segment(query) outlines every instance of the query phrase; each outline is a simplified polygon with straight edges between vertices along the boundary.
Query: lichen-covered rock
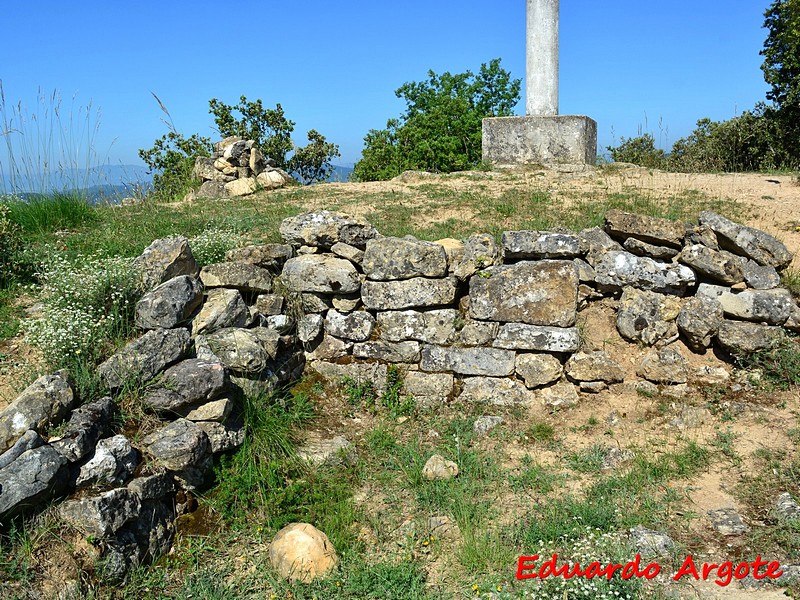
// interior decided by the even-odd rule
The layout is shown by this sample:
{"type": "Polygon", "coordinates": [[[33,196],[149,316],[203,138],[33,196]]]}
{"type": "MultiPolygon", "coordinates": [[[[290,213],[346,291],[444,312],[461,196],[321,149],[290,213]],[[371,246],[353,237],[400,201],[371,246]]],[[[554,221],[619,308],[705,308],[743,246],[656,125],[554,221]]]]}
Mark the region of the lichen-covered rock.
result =
{"type": "Polygon", "coordinates": [[[434,243],[443,247],[446,255],[449,274],[454,275],[456,267],[460,264],[464,257],[465,249],[465,245],[463,241],[452,238],[445,238],[434,241],[434,243]]]}
{"type": "Polygon", "coordinates": [[[154,240],[133,263],[133,268],[139,272],[145,289],[149,289],[182,275],[197,277],[200,270],[189,246],[188,239],[182,236],[154,240]]]}
{"type": "Polygon", "coordinates": [[[158,381],[157,386],[147,391],[142,399],[143,404],[159,412],[175,414],[185,407],[215,398],[224,390],[227,383],[227,379],[224,366],[216,361],[209,361],[197,358],[185,360],[167,369],[158,381]]]}
{"type": "Polygon", "coordinates": [[[486,377],[470,377],[464,379],[461,391],[458,397],[458,401],[487,404],[497,406],[530,406],[534,401],[534,394],[519,382],[510,378],[486,377]]]}
{"type": "Polygon", "coordinates": [[[258,188],[258,183],[256,177],[241,177],[228,182],[224,186],[228,196],[231,197],[237,197],[246,196],[254,193],[258,188]]]}
{"type": "Polygon", "coordinates": [[[473,431],[480,436],[486,436],[491,431],[504,422],[503,416],[480,416],[473,422],[473,431]]]}
{"type": "Polygon", "coordinates": [[[562,364],[554,357],[548,354],[521,353],[516,356],[515,365],[515,371],[525,382],[526,387],[531,388],[535,388],[550,384],[560,379],[563,372],[562,364]]]}
{"type": "Polygon", "coordinates": [[[282,314],[284,302],[285,301],[284,297],[278,294],[259,294],[256,299],[255,309],[256,309],[258,313],[264,316],[272,316],[282,314]]]}
{"type": "Polygon", "coordinates": [[[640,289],[681,296],[686,295],[688,289],[696,283],[695,273],[688,267],[684,265],[661,263],[646,257],[638,257],[628,252],[608,252],[594,265],[596,272],[596,281],[601,290],[617,291],[627,286],[631,286],[640,289]]]}
{"type": "Polygon", "coordinates": [[[735,536],[747,533],[750,529],[744,522],[740,514],[733,508],[727,507],[708,511],[708,516],[712,526],[718,533],[724,536],[735,536]]]}
{"type": "Polygon", "coordinates": [[[622,251],[623,247],[619,243],[615,241],[604,231],[598,227],[583,229],[578,235],[581,252],[585,257],[587,262],[594,268],[606,253],[614,251],[622,251]]]}
{"type": "Polygon", "coordinates": [[[218,361],[231,370],[238,373],[257,373],[266,369],[271,361],[277,354],[280,337],[279,332],[269,328],[258,327],[253,329],[233,328],[221,329],[213,333],[195,338],[195,343],[198,358],[210,361],[218,361]]]}
{"type": "Polygon", "coordinates": [[[138,464],[138,453],[132,446],[129,440],[123,435],[117,435],[101,440],[97,443],[94,454],[86,463],[81,466],[76,483],[77,487],[90,484],[118,485],[123,483],[131,477],[138,464]]]}
{"type": "Polygon", "coordinates": [[[420,365],[421,370],[431,372],[452,372],[464,375],[482,375],[492,377],[503,377],[511,375],[514,371],[515,353],[508,350],[489,348],[462,348],[427,345],[423,347],[420,365]]]}
{"type": "Polygon", "coordinates": [[[441,245],[430,242],[409,238],[382,237],[370,240],[367,244],[361,266],[368,279],[380,281],[400,280],[418,277],[429,277],[436,278],[445,276],[447,272],[447,257],[444,249],[441,245]]]}
{"type": "Polygon", "coordinates": [[[769,265],[763,266],[752,260],[745,260],[743,269],[744,279],[749,287],[759,290],[767,290],[777,288],[780,284],[780,276],[775,268],[769,265]]]}
{"type": "Polygon", "coordinates": [[[353,356],[357,358],[381,360],[393,363],[417,363],[420,359],[420,343],[415,341],[393,342],[389,342],[381,340],[365,342],[354,344],[352,350],[353,356]]]}
{"type": "Polygon", "coordinates": [[[105,397],[81,406],[73,411],[60,437],[49,441],[51,445],[71,463],[79,462],[93,451],[99,439],[107,433],[110,426],[114,408],[113,400],[109,397],[105,397]]]}
{"type": "Polygon", "coordinates": [[[173,329],[156,329],[145,332],[142,336],[128,344],[98,367],[98,371],[109,389],[114,390],[121,388],[127,383],[146,383],[167,367],[185,357],[189,349],[191,336],[188,330],[183,327],[173,329]]]}
{"type": "Polygon", "coordinates": [[[765,322],[772,325],[781,325],[788,319],[795,305],[794,301],[789,291],[783,288],[770,290],[745,290],[737,292],[729,288],[701,283],[697,291],[697,297],[715,298],[720,304],[725,315],[731,317],[744,320],[758,322],[765,322]]]}
{"type": "Polygon", "coordinates": [[[222,328],[237,327],[245,327],[250,323],[251,317],[249,308],[237,289],[217,288],[209,290],[202,307],[192,322],[192,334],[211,333],[222,328]]]}
{"type": "Polygon", "coordinates": [[[269,271],[255,265],[242,262],[224,262],[204,266],[200,273],[200,278],[204,286],[208,289],[221,287],[238,289],[239,291],[260,294],[270,293],[272,289],[272,277],[269,271]]]}
{"type": "Polygon", "coordinates": [[[301,460],[314,467],[320,467],[324,466],[331,467],[356,464],[358,456],[354,445],[344,436],[336,436],[331,439],[311,438],[298,448],[297,455],[301,460]]]}
{"type": "Polygon", "coordinates": [[[662,341],[668,343],[677,339],[678,331],[675,321],[681,309],[681,304],[677,297],[633,288],[625,288],[621,297],[617,313],[616,325],[621,336],[629,341],[640,342],[647,345],[652,345],[662,341]]]}
{"type": "Polygon", "coordinates": [[[206,481],[212,465],[212,455],[211,446],[207,435],[199,425],[191,421],[181,418],[172,422],[142,439],[141,444],[142,449],[152,457],[156,464],[162,466],[173,473],[176,480],[187,490],[192,490],[202,486],[206,481]]]}
{"type": "Polygon", "coordinates": [[[336,337],[358,342],[363,342],[370,338],[375,322],[374,317],[369,313],[365,311],[359,311],[347,314],[341,313],[335,310],[329,310],[325,319],[325,329],[327,333],[336,337]]]}
{"type": "Polygon", "coordinates": [[[361,287],[361,283],[358,271],[350,261],[328,255],[303,255],[290,259],[285,263],[281,276],[281,280],[288,290],[296,292],[312,292],[324,294],[348,294],[358,292],[361,287]]]}
{"type": "Polygon", "coordinates": [[[67,460],[48,444],[24,452],[12,462],[0,470],[0,522],[27,510],[40,506],[44,502],[57,496],[65,490],[68,484],[67,460]]]}
{"type": "Polygon", "coordinates": [[[645,356],[637,370],[637,375],[647,380],[655,383],[672,384],[680,384],[688,382],[688,361],[675,349],[671,347],[666,347],[655,351],[651,352],[645,356]]]}
{"type": "Polygon", "coordinates": [[[698,225],[686,224],[686,234],[685,243],[686,245],[701,244],[714,250],[719,250],[719,246],[715,232],[709,227],[705,225],[698,225]]]}
{"type": "Polygon", "coordinates": [[[562,381],[551,386],[537,390],[538,397],[545,405],[556,409],[567,408],[577,405],[579,401],[579,397],[575,386],[568,382],[562,381]]]}
{"type": "Polygon", "coordinates": [[[649,243],[662,246],[681,247],[685,234],[685,227],[683,223],[666,219],[624,212],[613,208],[605,213],[605,229],[612,237],[624,240],[630,237],[649,243]]]}
{"type": "Polygon", "coordinates": [[[572,355],[565,365],[565,372],[570,380],[581,382],[601,381],[607,383],[619,383],[623,381],[625,373],[621,366],[604,351],[595,351],[590,353],[580,352],[572,355]]]}
{"type": "Polygon", "coordinates": [[[677,318],[677,325],[687,344],[693,351],[701,353],[712,344],[712,338],[716,335],[723,318],[722,306],[716,298],[701,296],[696,296],[686,301],[680,311],[677,318]]]}
{"type": "Polygon", "coordinates": [[[678,260],[708,278],[730,285],[744,281],[743,262],[742,258],[724,250],[717,251],[700,244],[686,246],[680,254],[678,260]]]}
{"type": "Polygon", "coordinates": [[[792,259],[792,255],[783,243],[765,232],[733,222],[712,211],[702,211],[699,216],[700,223],[712,229],[716,234],[720,247],[736,254],[742,255],[755,260],[758,264],[772,266],[778,269],[786,268],[792,259]]]}
{"type": "Polygon", "coordinates": [[[404,375],[401,394],[413,397],[418,406],[434,406],[445,402],[453,392],[454,377],[452,373],[427,373],[420,371],[410,371],[404,375]]]}
{"type": "Polygon", "coordinates": [[[464,281],[477,272],[492,266],[502,264],[502,253],[500,249],[492,236],[488,234],[473,234],[464,243],[464,251],[463,256],[460,261],[452,266],[452,272],[459,280],[464,281]]]}
{"type": "Polygon", "coordinates": [[[318,314],[308,314],[310,315],[305,315],[298,321],[297,328],[297,335],[299,340],[303,343],[310,343],[317,339],[323,330],[324,320],[322,316],[318,314]]]}
{"type": "Polygon", "coordinates": [[[280,270],[285,262],[292,257],[293,253],[291,246],[284,244],[260,244],[258,245],[250,245],[243,247],[233,249],[227,252],[225,258],[225,262],[239,262],[251,264],[261,268],[276,271],[280,270]]]}
{"type": "Polygon", "coordinates": [[[25,452],[42,446],[46,443],[37,432],[33,430],[28,430],[7,450],[0,455],[0,469],[2,469],[15,460],[25,452]]]}
{"type": "Polygon", "coordinates": [[[574,235],[542,231],[503,231],[501,241],[505,259],[536,259],[573,258],[580,255],[580,243],[578,237],[574,235]]]}
{"type": "Polygon", "coordinates": [[[318,246],[324,248],[329,248],[339,241],[358,248],[364,248],[367,242],[376,237],[377,231],[367,221],[341,213],[322,210],[314,212],[306,213],[284,219],[280,226],[280,234],[286,243],[296,245],[318,246]]]}
{"type": "Polygon", "coordinates": [[[680,253],[677,249],[665,246],[659,246],[647,243],[635,238],[631,237],[624,241],[623,245],[624,249],[638,256],[644,256],[659,260],[669,261],[680,253]]]}
{"type": "Polygon", "coordinates": [[[234,450],[238,448],[244,443],[245,435],[244,420],[239,416],[227,419],[229,420],[223,423],[216,421],[201,421],[197,422],[198,427],[203,430],[208,438],[212,454],[217,454],[234,450]]]}
{"type": "Polygon", "coordinates": [[[27,431],[31,429],[40,432],[47,426],[59,425],[69,413],[76,401],[71,380],[66,369],[38,378],[0,413],[0,452],[5,452],[27,431]]]}
{"type": "Polygon", "coordinates": [[[456,334],[455,326],[459,311],[452,309],[440,309],[420,312],[412,310],[378,312],[377,317],[378,330],[382,339],[395,342],[414,340],[433,344],[444,345],[452,342],[456,334]]]}
{"type": "Polygon", "coordinates": [[[137,518],[141,507],[141,502],[137,495],[124,488],[117,488],[94,497],[64,502],[58,509],[59,517],[86,535],[101,537],[113,534],[129,522],[137,518]]]}
{"type": "Polygon", "coordinates": [[[500,325],[496,322],[479,321],[468,319],[459,333],[460,342],[465,346],[477,346],[490,345],[498,334],[500,325]]]}
{"type": "Polygon", "coordinates": [[[424,466],[422,471],[423,477],[429,480],[448,480],[456,477],[459,473],[458,465],[455,462],[447,460],[440,455],[434,453],[428,460],[424,466]]]}
{"type": "Polygon", "coordinates": [[[578,330],[574,327],[565,328],[530,325],[522,323],[504,323],[500,328],[493,345],[498,348],[514,349],[541,352],[576,352],[580,343],[578,330]]]}
{"type": "Polygon", "coordinates": [[[326,334],[324,334],[320,342],[315,345],[311,345],[307,354],[308,360],[323,360],[321,361],[334,360],[346,356],[353,347],[353,342],[347,342],[326,334]]]}
{"type": "Polygon", "coordinates": [[[746,354],[771,348],[780,343],[785,337],[785,332],[781,327],[736,321],[723,320],[720,324],[716,339],[722,348],[733,354],[746,354]]]}
{"type": "Polygon", "coordinates": [[[480,275],[470,278],[470,316],[474,319],[550,326],[568,327],[574,324],[576,320],[578,276],[575,264],[570,261],[545,260],[533,262],[526,262],[489,268],[480,275]]]}
{"type": "MultiPolygon", "coordinates": [[[[360,363],[340,364],[318,360],[309,363],[309,369],[317,373],[330,382],[338,384],[345,378],[351,379],[358,384],[371,383],[375,390],[382,390],[386,388],[388,368],[386,364],[370,363],[360,363]]],[[[412,376],[413,372],[409,372],[407,376],[406,381],[412,376]]],[[[452,374],[451,377],[451,388],[452,386],[452,374]]]]}
{"type": "Polygon", "coordinates": [[[273,539],[269,549],[270,563],[281,578],[308,583],[327,576],[335,569],[339,561],[338,557],[332,544],[325,534],[311,525],[304,523],[292,523],[279,531],[273,539]]]}
{"type": "Polygon", "coordinates": [[[400,310],[412,308],[434,307],[451,304],[455,300],[456,288],[455,282],[451,278],[439,279],[418,278],[396,281],[365,281],[361,290],[362,300],[366,308],[372,310],[400,310]]]}
{"type": "Polygon", "coordinates": [[[164,471],[148,476],[138,477],[130,481],[127,485],[127,489],[136,494],[142,500],[154,500],[162,498],[176,490],[175,482],[172,476],[168,472],[164,471]]]}
{"type": "Polygon", "coordinates": [[[145,294],[136,305],[135,314],[135,322],[138,327],[145,330],[168,329],[175,327],[189,320],[197,308],[203,303],[203,287],[199,280],[190,276],[182,275],[161,284],[145,294]]]}
{"type": "Polygon", "coordinates": [[[338,242],[331,246],[331,252],[338,256],[347,260],[357,265],[361,265],[364,258],[365,253],[363,250],[342,242],[338,242]]]}

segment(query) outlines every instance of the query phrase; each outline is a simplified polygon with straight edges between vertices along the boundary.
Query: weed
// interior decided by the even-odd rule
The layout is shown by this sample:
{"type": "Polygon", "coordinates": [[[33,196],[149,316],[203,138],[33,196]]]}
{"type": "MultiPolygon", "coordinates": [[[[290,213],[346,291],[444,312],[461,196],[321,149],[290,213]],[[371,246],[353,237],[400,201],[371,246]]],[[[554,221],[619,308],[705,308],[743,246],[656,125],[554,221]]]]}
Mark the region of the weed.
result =
{"type": "Polygon", "coordinates": [[[737,437],[737,436],[729,427],[725,432],[717,431],[714,439],[712,440],[711,445],[719,451],[725,457],[735,464],[741,463],[741,459],[734,448],[734,443],[737,437]]]}
{"type": "Polygon", "coordinates": [[[793,386],[800,384],[800,343],[797,338],[786,338],[771,349],[764,350],[736,357],[737,361],[742,367],[753,370],[760,370],[762,385],[768,389],[786,390],[793,386]]]}
{"type": "Polygon", "coordinates": [[[376,406],[377,395],[374,382],[367,380],[360,381],[348,376],[341,379],[341,387],[346,399],[350,405],[356,408],[364,408],[369,411],[374,411],[376,406]]]}
{"type": "Polygon", "coordinates": [[[536,442],[541,442],[541,443],[553,441],[555,437],[555,429],[551,424],[544,422],[535,422],[528,427],[525,431],[526,436],[530,439],[536,442]]]}
{"type": "Polygon", "coordinates": [[[562,480],[561,476],[557,475],[538,463],[532,463],[524,466],[523,470],[517,475],[509,475],[509,482],[512,490],[516,492],[533,492],[544,495],[551,493],[562,480]]]}
{"type": "Polygon", "coordinates": [[[389,414],[393,417],[412,414],[415,408],[415,402],[412,396],[402,396],[401,391],[403,384],[402,372],[397,365],[389,365],[387,372],[387,378],[386,385],[380,400],[381,405],[389,410],[389,414]]]}
{"type": "Polygon", "coordinates": [[[227,252],[237,247],[241,242],[241,235],[234,228],[209,228],[189,239],[189,244],[193,255],[200,266],[203,266],[224,261],[227,252]]]}
{"type": "Polygon", "coordinates": [[[583,473],[600,473],[607,454],[607,450],[603,445],[595,444],[578,452],[571,453],[568,457],[567,462],[569,467],[574,470],[583,473]]]}

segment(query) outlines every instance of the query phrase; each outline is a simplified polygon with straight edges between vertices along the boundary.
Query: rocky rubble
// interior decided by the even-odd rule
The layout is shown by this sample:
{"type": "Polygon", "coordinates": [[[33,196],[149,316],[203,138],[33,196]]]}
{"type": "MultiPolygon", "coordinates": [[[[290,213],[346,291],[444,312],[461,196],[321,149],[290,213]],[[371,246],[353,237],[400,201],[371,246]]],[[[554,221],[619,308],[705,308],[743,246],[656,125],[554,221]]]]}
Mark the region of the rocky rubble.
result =
{"type": "MultiPolygon", "coordinates": [[[[76,398],[67,373],[59,372],[36,380],[0,416],[0,521],[48,500],[80,493],[62,505],[60,517],[87,535],[99,536],[111,573],[122,578],[130,567],[169,549],[175,529],[175,492],[199,490],[208,484],[213,455],[237,448],[245,439],[240,400],[244,393],[269,392],[310,369],[338,383],[345,377],[383,387],[388,380],[387,363],[401,366],[402,392],[428,408],[455,401],[564,410],[617,385],[661,387],[677,397],[698,377],[675,342],[681,338],[692,352],[702,353],[713,347],[734,354],[768,348],[799,327],[800,311],[788,291],[779,288],[779,273],[792,258],[777,239],[709,212],[702,213],[700,227],[610,210],[604,229],[587,229],[575,235],[549,232],[505,232],[499,245],[487,234],[434,242],[381,236],[369,222],[336,212],[319,211],[285,219],[280,228],[284,243],[250,246],[230,252],[226,262],[198,268],[184,237],[156,240],[136,262],[146,292],[136,308],[136,322],[143,333],[97,368],[111,395],[96,400],[76,398]],[[623,340],[653,348],[630,373],[603,351],[585,351],[580,330],[581,312],[602,298],[616,306],[615,324],[623,340]],[[143,407],[161,420],[161,426],[135,443],[110,426],[120,389],[139,387],[143,407]],[[62,422],[60,436],[49,435],[62,422]]],[[[273,171],[250,142],[228,138],[212,158],[197,162],[196,173],[223,187],[273,171]]],[[[356,460],[351,443],[339,436],[307,445],[301,453],[310,465],[356,460]]],[[[452,466],[434,456],[425,476],[439,478],[456,476],[452,466]]],[[[499,426],[502,419],[486,417],[480,432],[499,426]]],[[[728,373],[700,375],[724,381],[728,373]]]]}

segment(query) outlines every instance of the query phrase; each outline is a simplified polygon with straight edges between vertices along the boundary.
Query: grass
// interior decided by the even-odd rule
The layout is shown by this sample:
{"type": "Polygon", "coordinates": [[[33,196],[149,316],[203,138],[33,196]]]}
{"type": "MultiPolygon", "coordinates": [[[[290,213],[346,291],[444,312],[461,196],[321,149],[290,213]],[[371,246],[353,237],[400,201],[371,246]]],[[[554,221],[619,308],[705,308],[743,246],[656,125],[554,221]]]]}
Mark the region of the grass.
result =
{"type": "Polygon", "coordinates": [[[57,192],[49,195],[38,195],[30,196],[23,200],[13,199],[4,201],[10,210],[9,216],[25,233],[34,235],[51,233],[62,230],[72,230],[95,223],[98,219],[98,213],[85,197],[79,193],[69,193],[57,192]]]}
{"type": "Polygon", "coordinates": [[[800,384],[800,342],[795,336],[785,339],[773,348],[736,357],[739,364],[744,368],[751,370],[758,370],[762,373],[760,386],[768,390],[787,390],[800,384]]]}

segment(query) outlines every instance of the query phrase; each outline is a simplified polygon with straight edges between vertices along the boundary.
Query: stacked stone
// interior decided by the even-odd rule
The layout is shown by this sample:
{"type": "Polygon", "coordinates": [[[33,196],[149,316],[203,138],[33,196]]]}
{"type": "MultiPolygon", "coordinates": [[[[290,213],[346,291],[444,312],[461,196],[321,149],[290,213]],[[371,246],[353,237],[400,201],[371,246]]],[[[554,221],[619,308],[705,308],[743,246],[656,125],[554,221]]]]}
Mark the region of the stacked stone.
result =
{"type": "Polygon", "coordinates": [[[214,144],[214,151],[210,157],[197,157],[193,171],[193,176],[202,183],[200,189],[196,192],[196,196],[213,198],[246,196],[255,192],[260,188],[268,190],[280,188],[294,181],[288,173],[277,167],[274,160],[263,156],[253,140],[245,140],[235,135],[214,144]]]}
{"type": "Polygon", "coordinates": [[[295,351],[295,336],[286,334],[294,325],[281,313],[282,297],[271,294],[273,277],[291,254],[291,247],[278,245],[241,248],[230,254],[231,261],[199,268],[184,237],[154,241],[134,263],[147,290],[136,305],[135,322],[144,333],[97,368],[111,395],[81,406],[65,371],[37,379],[0,416],[0,521],[9,518],[39,502],[79,492],[59,507],[59,516],[86,536],[93,536],[100,544],[107,578],[123,578],[129,569],[170,549],[181,507],[175,493],[198,490],[208,484],[214,455],[240,447],[245,437],[240,400],[243,393],[268,393],[303,372],[303,353],[295,351]],[[160,417],[163,425],[134,444],[123,435],[112,435],[111,422],[117,407],[114,398],[122,392],[139,389],[143,408],[160,417]],[[67,420],[62,435],[45,440],[41,434],[67,420]]]}
{"type": "Polygon", "coordinates": [[[576,323],[578,312],[603,297],[618,298],[617,329],[624,339],[654,348],[635,371],[642,384],[667,386],[675,394],[684,389],[690,375],[687,359],[671,344],[681,338],[692,351],[703,352],[715,341],[729,353],[769,348],[784,335],[782,326],[792,329],[800,313],[787,290],[780,288],[778,270],[787,267],[792,255],[771,235],[734,223],[712,212],[702,212],[700,226],[609,210],[604,228],[587,229],[577,234],[534,231],[504,231],[499,246],[489,235],[477,234],[468,239],[432,242],[380,236],[367,222],[327,210],[286,219],[280,228],[284,239],[298,254],[286,263],[281,278],[286,289],[299,295],[305,315],[297,325],[311,368],[329,378],[351,377],[384,386],[387,364],[402,364],[405,372],[404,391],[423,404],[451,399],[501,405],[542,403],[556,407],[574,405],[582,393],[596,393],[624,381],[625,371],[604,352],[579,352],[581,342],[576,323]]]}

